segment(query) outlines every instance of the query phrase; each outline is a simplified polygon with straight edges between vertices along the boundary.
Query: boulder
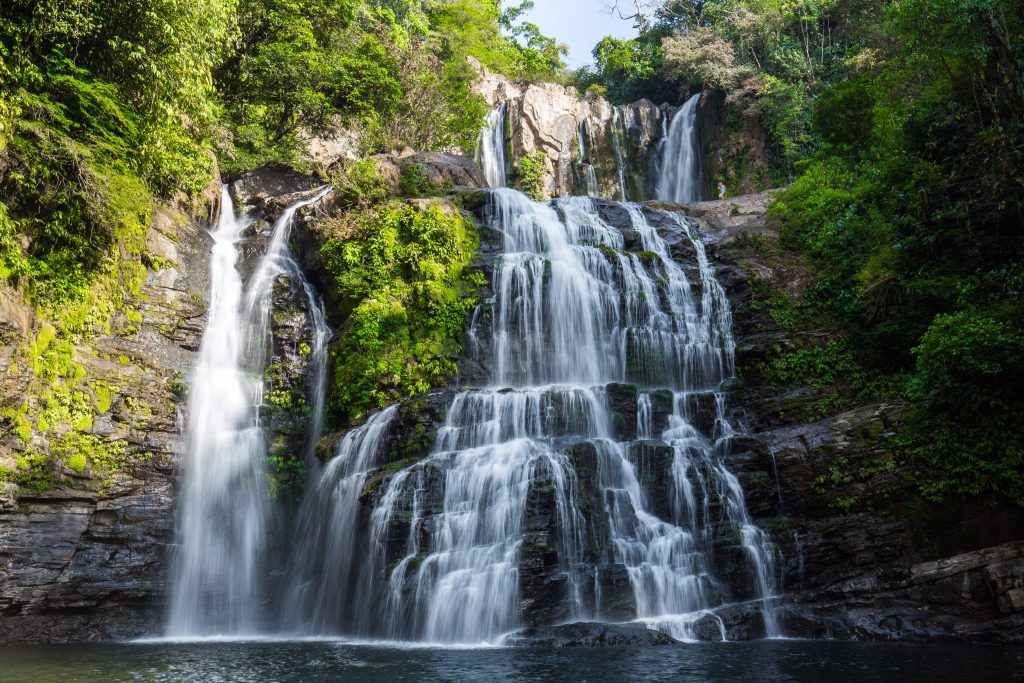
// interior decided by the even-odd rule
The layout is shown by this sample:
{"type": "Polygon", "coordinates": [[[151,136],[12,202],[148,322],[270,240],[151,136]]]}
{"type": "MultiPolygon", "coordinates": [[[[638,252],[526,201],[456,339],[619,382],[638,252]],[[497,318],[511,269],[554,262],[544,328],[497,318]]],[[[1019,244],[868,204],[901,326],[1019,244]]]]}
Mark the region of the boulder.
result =
{"type": "Polygon", "coordinates": [[[412,165],[419,165],[428,181],[440,188],[460,188],[479,189],[486,188],[487,184],[480,168],[472,158],[459,155],[430,152],[401,155],[397,154],[386,154],[373,157],[379,171],[392,190],[397,193],[400,189],[400,179],[403,172],[412,165]]]}
{"type": "Polygon", "coordinates": [[[231,192],[238,207],[257,212],[266,220],[271,221],[289,205],[325,184],[314,176],[301,173],[284,164],[272,163],[248,172],[239,177],[231,186],[231,192]]]}

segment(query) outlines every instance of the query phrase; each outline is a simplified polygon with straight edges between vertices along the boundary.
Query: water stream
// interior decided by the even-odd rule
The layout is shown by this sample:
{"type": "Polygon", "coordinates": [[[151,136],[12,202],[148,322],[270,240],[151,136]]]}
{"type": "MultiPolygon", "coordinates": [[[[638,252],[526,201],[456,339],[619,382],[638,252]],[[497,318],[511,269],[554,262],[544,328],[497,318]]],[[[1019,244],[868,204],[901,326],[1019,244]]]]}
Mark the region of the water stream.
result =
{"type": "Polygon", "coordinates": [[[268,527],[272,510],[266,484],[266,437],[260,419],[264,382],[263,374],[268,364],[272,285],[283,274],[302,286],[313,322],[311,362],[312,436],[321,430],[326,371],[326,343],[330,333],[324,320],[322,304],[291,256],[288,242],[295,211],[320,199],[327,190],[289,206],[275,222],[267,249],[246,284],[237,266],[238,246],[250,221],[237,218],[228,188],[223,188],[219,226],[212,232],[211,287],[208,323],[202,339],[197,367],[191,381],[186,455],[179,500],[176,541],[170,578],[170,598],[166,634],[173,637],[254,634],[264,632],[262,620],[267,562],[268,527]]]}
{"type": "Polygon", "coordinates": [[[655,192],[656,199],[678,203],[694,202],[703,199],[700,152],[697,136],[697,114],[701,93],[697,93],[688,99],[674,116],[660,145],[655,192]]]}
{"type": "Polygon", "coordinates": [[[487,124],[481,134],[477,155],[489,187],[494,188],[507,187],[508,160],[507,155],[507,138],[506,131],[508,123],[508,102],[503,102],[488,115],[487,124]]]}

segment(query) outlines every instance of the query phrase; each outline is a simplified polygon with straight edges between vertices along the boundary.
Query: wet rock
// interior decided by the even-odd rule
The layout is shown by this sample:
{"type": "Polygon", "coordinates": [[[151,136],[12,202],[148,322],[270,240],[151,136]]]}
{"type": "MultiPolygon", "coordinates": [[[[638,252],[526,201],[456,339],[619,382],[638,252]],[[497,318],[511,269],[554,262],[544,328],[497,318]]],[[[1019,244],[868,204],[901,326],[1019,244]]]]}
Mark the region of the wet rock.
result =
{"type": "Polygon", "coordinates": [[[630,449],[630,456],[636,468],[637,479],[649,496],[649,511],[662,519],[671,519],[672,515],[671,507],[673,479],[671,472],[676,450],[665,444],[654,441],[635,443],[630,449]]]}
{"type": "Polygon", "coordinates": [[[623,441],[637,438],[637,431],[638,391],[636,385],[626,384],[608,384],[605,389],[608,408],[612,423],[613,435],[616,441],[623,441]]]}
{"type": "Polygon", "coordinates": [[[632,619],[637,614],[637,606],[635,597],[627,568],[620,564],[606,564],[596,566],[596,573],[597,595],[593,596],[597,605],[595,612],[602,618],[614,621],[632,619]]]}
{"type": "Polygon", "coordinates": [[[289,205],[323,185],[322,181],[312,176],[300,173],[285,164],[273,163],[245,173],[231,185],[231,191],[236,203],[240,209],[258,212],[265,220],[272,220],[289,205]]]}
{"type": "Polygon", "coordinates": [[[697,640],[704,641],[720,642],[724,640],[731,641],[739,641],[759,639],[766,637],[766,629],[762,610],[759,604],[741,604],[718,608],[700,617],[692,626],[693,637],[697,640]]]}
{"type": "Polygon", "coordinates": [[[569,578],[563,569],[556,548],[559,543],[559,533],[555,483],[551,472],[545,468],[531,483],[522,527],[523,539],[520,549],[519,580],[523,623],[530,625],[543,625],[563,621],[571,615],[569,578]]]}
{"type": "Polygon", "coordinates": [[[573,648],[580,647],[637,647],[670,645],[679,642],[665,634],[636,624],[609,624],[589,622],[580,622],[559,626],[538,627],[523,629],[505,637],[504,644],[515,647],[573,648]]]}

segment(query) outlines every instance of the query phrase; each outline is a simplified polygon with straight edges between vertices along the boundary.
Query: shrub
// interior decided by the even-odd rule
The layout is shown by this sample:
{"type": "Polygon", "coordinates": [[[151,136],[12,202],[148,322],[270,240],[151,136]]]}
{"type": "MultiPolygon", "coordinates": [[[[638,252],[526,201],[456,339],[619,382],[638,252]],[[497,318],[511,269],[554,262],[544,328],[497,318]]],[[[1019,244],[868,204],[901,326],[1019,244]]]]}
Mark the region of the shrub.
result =
{"type": "Polygon", "coordinates": [[[543,152],[537,151],[532,155],[523,157],[518,160],[516,168],[519,179],[519,183],[521,191],[535,201],[543,200],[545,191],[544,185],[545,165],[545,156],[543,152]]]}
{"type": "Polygon", "coordinates": [[[474,225],[456,211],[438,203],[422,210],[405,203],[394,201],[359,211],[347,220],[356,227],[348,234],[336,236],[326,241],[321,253],[347,317],[340,339],[332,348],[333,381],[329,400],[333,415],[340,424],[346,424],[368,410],[379,408],[404,397],[422,393],[455,374],[454,354],[459,351],[465,315],[475,306],[479,277],[467,268],[478,243],[474,225]]]}

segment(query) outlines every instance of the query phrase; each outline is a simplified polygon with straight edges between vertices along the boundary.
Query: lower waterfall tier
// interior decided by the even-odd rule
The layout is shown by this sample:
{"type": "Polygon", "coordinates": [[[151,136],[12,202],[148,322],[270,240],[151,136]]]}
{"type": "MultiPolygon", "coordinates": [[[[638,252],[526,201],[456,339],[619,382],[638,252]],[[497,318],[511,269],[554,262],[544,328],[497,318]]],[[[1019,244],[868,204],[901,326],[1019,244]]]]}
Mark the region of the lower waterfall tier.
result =
{"type": "MultiPolygon", "coordinates": [[[[734,436],[722,413],[723,397],[716,393],[692,394],[639,390],[629,384],[588,389],[551,387],[539,390],[466,392],[456,396],[437,438],[437,451],[416,463],[381,464],[360,474],[358,493],[347,483],[319,493],[320,519],[335,519],[338,512],[353,516],[352,540],[340,554],[309,564],[325,574],[337,597],[325,601],[313,590],[297,610],[317,634],[347,634],[440,642],[491,642],[520,625],[537,626],[576,620],[639,621],[679,639],[714,639],[775,633],[770,600],[775,583],[774,554],[764,535],[749,521],[739,480],[726,466],[765,457],[746,440],[734,436]]],[[[365,458],[343,448],[337,458],[352,463],[365,458]]],[[[317,550],[328,555],[341,549],[328,541],[317,550]]]]}

